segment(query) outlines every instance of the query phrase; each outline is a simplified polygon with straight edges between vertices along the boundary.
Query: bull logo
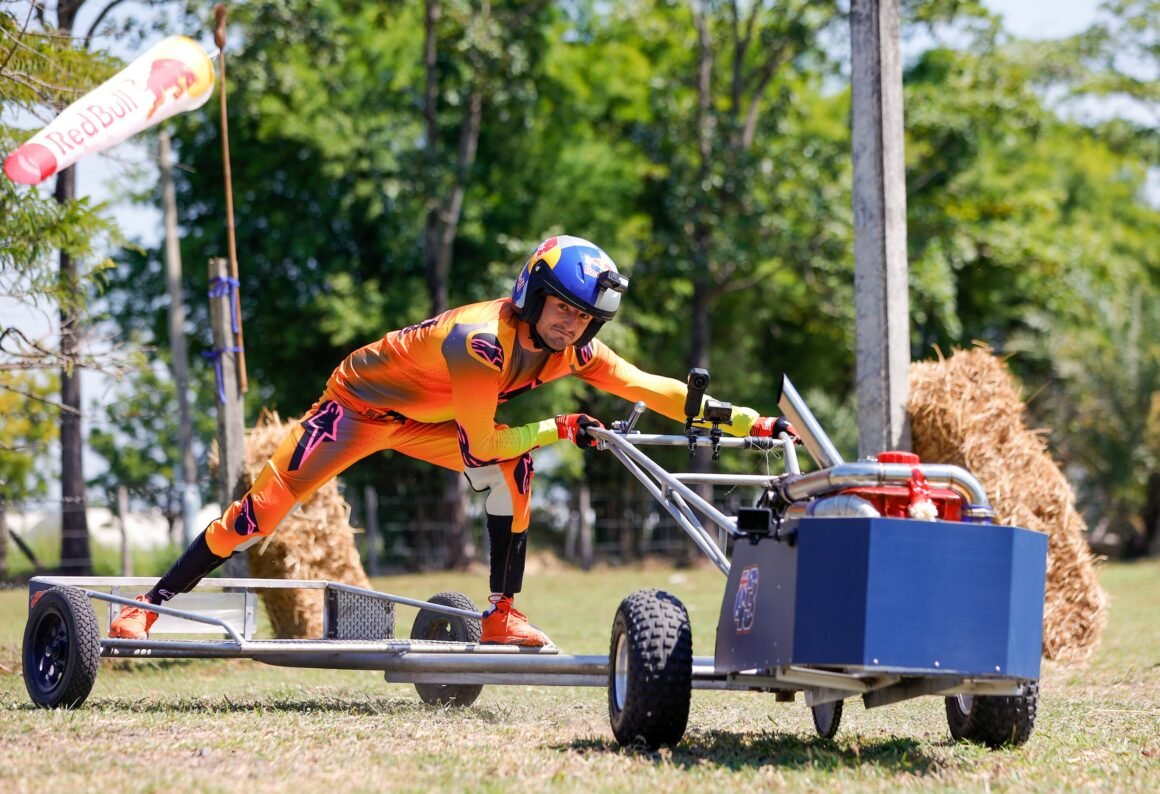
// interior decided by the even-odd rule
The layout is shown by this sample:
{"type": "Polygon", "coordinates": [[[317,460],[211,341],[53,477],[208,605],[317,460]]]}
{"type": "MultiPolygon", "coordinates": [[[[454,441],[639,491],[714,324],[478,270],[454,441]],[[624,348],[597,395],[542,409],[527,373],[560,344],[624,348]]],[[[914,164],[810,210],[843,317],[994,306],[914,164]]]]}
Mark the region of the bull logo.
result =
{"type": "Polygon", "coordinates": [[[305,420],[300,424],[304,429],[289,463],[289,471],[296,471],[304,464],[321,443],[337,441],[338,424],[343,416],[343,407],[333,400],[327,400],[321,404],[317,412],[305,420]]]}
{"type": "Polygon", "coordinates": [[[244,537],[248,537],[259,532],[258,524],[254,510],[252,499],[250,495],[246,495],[241,504],[241,507],[238,515],[234,522],[234,529],[237,534],[244,537]]]}
{"type": "Polygon", "coordinates": [[[541,244],[532,255],[532,261],[534,261],[542,256],[557,246],[559,242],[558,237],[552,237],[542,242],[541,244]]]}
{"type": "Polygon", "coordinates": [[[145,117],[151,118],[155,111],[165,102],[168,93],[172,91],[172,98],[176,100],[197,82],[197,77],[191,68],[180,60],[169,58],[156,59],[152,64],[146,87],[155,98],[145,117]]]}
{"type": "Polygon", "coordinates": [[[734,603],[733,618],[737,634],[747,634],[751,632],[754,626],[759,582],[759,570],[757,565],[752,565],[747,567],[742,571],[734,603]]]}

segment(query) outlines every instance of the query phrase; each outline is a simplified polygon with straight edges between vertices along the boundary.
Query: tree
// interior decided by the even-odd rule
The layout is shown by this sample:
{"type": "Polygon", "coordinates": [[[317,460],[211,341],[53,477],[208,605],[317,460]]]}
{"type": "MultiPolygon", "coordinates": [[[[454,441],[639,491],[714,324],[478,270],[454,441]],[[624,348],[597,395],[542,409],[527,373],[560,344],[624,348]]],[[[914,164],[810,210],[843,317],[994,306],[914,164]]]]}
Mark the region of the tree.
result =
{"type": "Polygon", "coordinates": [[[6,518],[9,507],[26,499],[44,495],[47,491],[45,472],[36,465],[44,454],[45,449],[57,436],[57,426],[54,422],[56,407],[50,397],[56,390],[56,384],[32,373],[0,372],[0,581],[8,575],[8,544],[9,534],[6,518]]]}
{"type": "MultiPolygon", "coordinates": [[[[109,504],[116,504],[118,487],[125,486],[131,500],[159,509],[166,519],[172,536],[179,539],[174,532],[176,520],[182,516],[182,494],[177,481],[181,458],[174,380],[167,373],[167,356],[160,356],[152,367],[145,363],[119,385],[117,398],[95,407],[103,413],[103,420],[89,432],[89,447],[107,463],[107,469],[89,481],[88,485],[103,491],[109,504]]],[[[202,461],[216,430],[216,423],[211,413],[201,412],[194,416],[194,437],[199,442],[202,461]]],[[[203,377],[198,385],[202,403],[209,403],[214,397],[212,382],[203,377]]],[[[205,489],[211,489],[207,469],[203,466],[200,486],[205,489]]]]}
{"type": "MultiPolygon", "coordinates": [[[[48,207],[35,189],[15,188],[3,179],[3,213],[4,261],[12,264],[12,275],[5,274],[3,286],[22,301],[53,301],[59,309],[59,345],[54,353],[49,343],[31,338],[18,328],[5,326],[0,332],[0,347],[11,368],[59,367],[62,525],[61,570],[67,573],[88,573],[91,568],[82,463],[80,368],[86,361],[82,346],[87,288],[96,271],[83,268],[99,248],[101,233],[113,230],[86,201],[76,202],[74,173],[71,168],[58,173],[54,195],[56,208],[48,207]],[[59,266],[55,279],[50,276],[45,263],[52,247],[58,252],[59,266]]],[[[69,35],[84,0],[62,0],[56,5],[56,26],[47,23],[44,5],[29,4],[26,18],[19,22],[8,6],[0,11],[0,31],[6,44],[0,64],[0,81],[5,87],[4,108],[29,112],[56,112],[113,72],[114,63],[106,57],[93,55],[73,45],[69,35]],[[35,18],[38,32],[29,32],[35,18]]],[[[0,129],[0,141],[7,152],[20,134],[6,126],[0,129]]]]}
{"type": "Polygon", "coordinates": [[[1085,120],[1068,113],[1068,101],[1053,108],[1047,96],[1086,94],[1091,86],[1118,84],[1114,57],[1100,63],[1093,53],[1109,44],[1102,21],[1095,32],[1047,45],[982,38],[969,50],[933,49],[908,72],[908,169],[913,300],[919,351],[983,339],[1002,353],[1017,352],[1010,363],[1035,395],[1028,406],[1033,420],[1049,427],[1053,451],[1074,477],[1080,505],[1097,537],[1119,536],[1136,553],[1150,545],[1153,522],[1147,521],[1148,484],[1155,481],[1160,455],[1147,430],[1148,418],[1160,389],[1160,351],[1154,343],[1160,331],[1160,262],[1154,242],[1160,235],[1160,213],[1148,200],[1146,188],[1156,130],[1132,119],[1085,120]]]}

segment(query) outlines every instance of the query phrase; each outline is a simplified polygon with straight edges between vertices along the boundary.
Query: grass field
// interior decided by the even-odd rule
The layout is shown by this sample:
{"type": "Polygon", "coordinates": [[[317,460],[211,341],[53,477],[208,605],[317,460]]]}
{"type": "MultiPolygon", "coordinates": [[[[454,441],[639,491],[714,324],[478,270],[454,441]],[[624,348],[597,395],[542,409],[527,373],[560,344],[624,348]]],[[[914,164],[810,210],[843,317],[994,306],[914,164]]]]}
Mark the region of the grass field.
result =
{"type": "MultiPolygon", "coordinates": [[[[0,792],[243,791],[620,791],[893,790],[902,789],[1157,791],[1160,783],[1160,564],[1107,564],[1100,575],[1112,598],[1109,624],[1099,651],[1085,669],[1045,665],[1037,729],[1026,746],[998,752],[949,740],[942,698],[928,697],[868,711],[855,699],[847,701],[841,730],[834,741],[818,739],[800,694],[795,703],[776,703],[771,695],[695,691],[688,732],[678,748],[653,753],[621,749],[612,740],[603,688],[488,687],[473,707],[457,710],[424,706],[410,685],[387,685],[377,673],[275,668],[244,660],[103,662],[93,693],[81,710],[51,712],[33,708],[24,689],[19,662],[25,611],[24,591],[0,591],[0,792]]],[[[616,604],[634,589],[658,585],[678,595],[690,609],[696,654],[710,656],[724,578],[715,570],[613,569],[589,573],[551,568],[531,573],[520,605],[568,653],[605,653],[616,604]]],[[[450,588],[482,601],[484,576],[444,574],[378,579],[377,589],[422,598],[450,588]]],[[[414,610],[402,608],[400,634],[405,637],[414,610]]]]}

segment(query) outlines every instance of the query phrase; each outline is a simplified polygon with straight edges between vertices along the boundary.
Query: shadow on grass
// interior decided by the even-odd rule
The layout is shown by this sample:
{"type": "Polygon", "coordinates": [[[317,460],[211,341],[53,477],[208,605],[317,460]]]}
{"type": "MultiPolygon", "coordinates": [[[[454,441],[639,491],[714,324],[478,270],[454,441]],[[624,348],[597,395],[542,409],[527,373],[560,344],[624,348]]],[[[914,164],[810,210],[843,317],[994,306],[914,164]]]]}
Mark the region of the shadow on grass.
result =
{"type": "Polygon", "coordinates": [[[934,758],[924,753],[920,741],[895,737],[868,740],[857,737],[835,740],[776,733],[736,733],[721,731],[710,731],[699,734],[688,734],[677,747],[651,751],[644,748],[622,748],[612,740],[600,738],[580,739],[566,745],[558,745],[555,749],[577,752],[581,754],[618,753],[651,759],[655,762],[689,768],[710,765],[736,770],[744,768],[770,766],[831,770],[867,765],[919,775],[937,772],[938,765],[934,758]]]}
{"type": "MultiPolygon", "coordinates": [[[[331,714],[346,716],[395,716],[420,721],[434,717],[444,720],[449,717],[465,723],[505,724],[511,717],[510,711],[503,707],[478,707],[466,708],[431,706],[413,698],[401,697],[314,694],[299,696],[272,695],[256,696],[219,694],[211,696],[193,696],[171,697],[159,695],[136,698],[114,697],[94,698],[85,702],[84,709],[101,711],[106,714],[117,712],[141,714],[331,714]]],[[[12,708],[35,711],[39,708],[31,703],[13,704],[12,708]]]]}

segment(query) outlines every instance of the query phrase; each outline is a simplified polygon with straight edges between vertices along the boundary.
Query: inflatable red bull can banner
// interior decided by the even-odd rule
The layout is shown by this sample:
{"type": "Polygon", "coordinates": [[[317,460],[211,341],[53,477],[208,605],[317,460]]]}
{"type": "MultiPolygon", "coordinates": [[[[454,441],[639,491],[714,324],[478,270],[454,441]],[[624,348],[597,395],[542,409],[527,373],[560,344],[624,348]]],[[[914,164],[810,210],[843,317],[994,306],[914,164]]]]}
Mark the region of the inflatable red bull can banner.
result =
{"type": "Polygon", "coordinates": [[[36,184],[90,154],[104,150],[178,113],[196,109],[211,97],[215,76],[212,61],[196,42],[185,36],[174,36],[161,41],[124,69],[60,113],[55,120],[8,156],[4,162],[4,171],[9,178],[20,184],[36,184]]]}

